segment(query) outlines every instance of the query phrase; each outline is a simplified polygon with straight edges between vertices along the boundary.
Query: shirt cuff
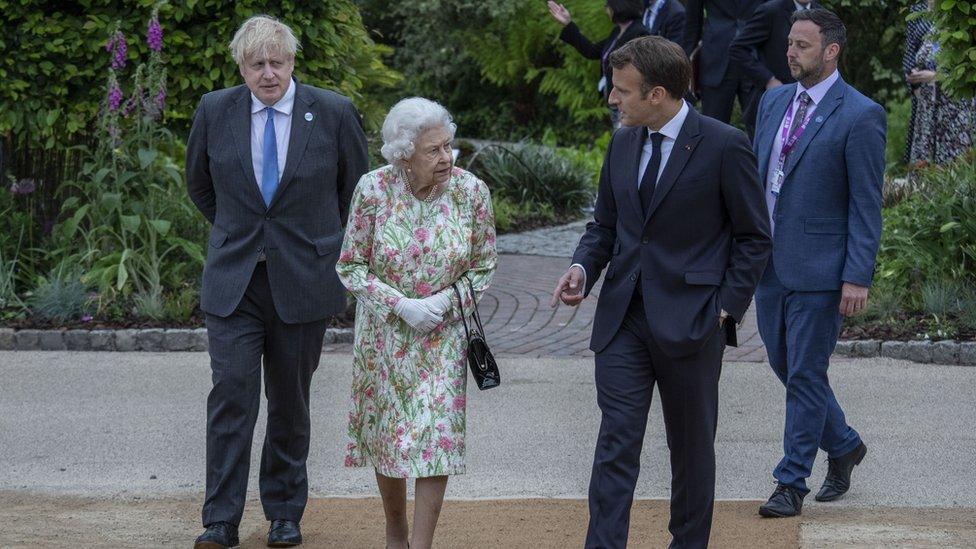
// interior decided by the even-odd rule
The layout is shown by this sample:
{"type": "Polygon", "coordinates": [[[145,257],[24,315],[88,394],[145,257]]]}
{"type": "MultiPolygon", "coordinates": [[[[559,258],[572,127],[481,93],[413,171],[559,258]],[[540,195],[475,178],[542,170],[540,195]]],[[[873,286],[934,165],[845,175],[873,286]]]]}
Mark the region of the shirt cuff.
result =
{"type": "Polygon", "coordinates": [[[577,263],[573,263],[570,268],[575,267],[579,267],[583,274],[583,279],[582,283],[583,287],[583,291],[585,291],[586,285],[587,274],[585,269],[582,264],[577,263]]]}

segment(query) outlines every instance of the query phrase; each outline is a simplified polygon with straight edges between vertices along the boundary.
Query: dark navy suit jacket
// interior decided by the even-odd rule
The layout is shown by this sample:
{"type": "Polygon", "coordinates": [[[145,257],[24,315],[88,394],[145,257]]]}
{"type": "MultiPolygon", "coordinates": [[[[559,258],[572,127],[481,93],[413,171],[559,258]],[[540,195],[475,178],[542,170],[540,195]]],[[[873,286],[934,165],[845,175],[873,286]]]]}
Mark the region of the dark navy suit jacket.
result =
{"type": "MultiPolygon", "coordinates": [[[[813,113],[809,125],[786,162],[784,183],[773,212],[774,230],[773,263],[777,276],[786,288],[797,291],[838,291],[844,281],[866,287],[871,285],[882,226],[881,212],[883,176],[885,163],[886,117],[884,109],[839,78],[830,88],[813,113]]],[[[765,180],[774,139],[779,138],[779,128],[798,87],[795,83],[766,91],[760,103],[754,145],[760,171],[765,180]]]]}
{"type": "Polygon", "coordinates": [[[638,193],[637,179],[642,127],[624,127],[613,134],[604,162],[593,221],[589,222],[572,260],[585,268],[587,295],[605,267],[606,272],[595,315],[590,349],[599,353],[616,334],[627,311],[636,286],[640,282],[648,324],[656,343],[672,358],[695,354],[716,331],[722,308],[735,319],[742,320],[770,254],[769,221],[755,159],[744,133],[690,109],[658,183],[645,218],[638,193]]]}

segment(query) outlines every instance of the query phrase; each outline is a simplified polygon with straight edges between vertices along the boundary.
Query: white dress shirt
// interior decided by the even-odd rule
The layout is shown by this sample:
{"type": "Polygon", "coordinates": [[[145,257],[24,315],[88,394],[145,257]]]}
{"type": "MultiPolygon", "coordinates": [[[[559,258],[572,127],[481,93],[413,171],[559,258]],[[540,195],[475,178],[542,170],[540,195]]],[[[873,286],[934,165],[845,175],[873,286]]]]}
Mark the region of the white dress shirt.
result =
{"type": "Polygon", "coordinates": [[[797,11],[806,10],[806,9],[810,9],[812,3],[802,4],[794,0],[794,4],[796,8],[797,11]]]}
{"type": "Polygon", "coordinates": [[[652,0],[644,12],[642,22],[649,32],[651,30],[663,5],[668,0],[652,0]]]}
{"type": "MultiPolygon", "coordinates": [[[[278,162],[278,174],[279,182],[284,169],[288,150],[296,84],[292,78],[286,91],[278,102],[271,106],[275,116],[274,120],[278,162]]],[[[251,116],[250,139],[252,158],[252,167],[260,190],[262,186],[264,132],[267,121],[267,106],[251,93],[251,116]]]]}
{"type": "MultiPolygon", "coordinates": [[[[661,145],[661,161],[656,180],[659,180],[665,168],[677,137],[687,117],[689,110],[687,103],[682,99],[682,105],[677,114],[656,132],[664,135],[661,145]]],[[[642,180],[651,156],[653,147],[653,142],[647,137],[643,147],[639,166],[637,186],[639,187],[642,180]]],[[[650,133],[648,128],[644,129],[650,133]]]]}
{"type": "MultiPolygon", "coordinates": [[[[785,113],[775,133],[769,158],[766,177],[766,199],[770,220],[770,229],[774,230],[773,212],[777,197],[772,193],[772,185],[775,179],[780,155],[783,145],[782,134],[787,117],[785,113]]],[[[805,90],[812,100],[807,108],[806,119],[810,120],[829,89],[840,77],[839,73],[836,69],[832,74],[822,81],[808,89],[798,82],[793,98],[792,111],[795,116],[799,106],[799,95],[805,90]]]]}
{"type": "MultiPolygon", "coordinates": [[[[678,112],[657,131],[664,135],[661,145],[661,161],[657,177],[658,182],[663,173],[676,140],[689,112],[689,105],[682,99],[682,104],[678,112]]],[[[637,180],[634,184],[639,188],[651,156],[654,143],[648,138],[645,142],[641,154],[637,180]]],[[[570,266],[579,266],[583,274],[583,286],[585,289],[587,274],[584,267],[577,263],[570,266]]],[[[650,132],[649,128],[643,127],[641,131],[650,132]]]]}

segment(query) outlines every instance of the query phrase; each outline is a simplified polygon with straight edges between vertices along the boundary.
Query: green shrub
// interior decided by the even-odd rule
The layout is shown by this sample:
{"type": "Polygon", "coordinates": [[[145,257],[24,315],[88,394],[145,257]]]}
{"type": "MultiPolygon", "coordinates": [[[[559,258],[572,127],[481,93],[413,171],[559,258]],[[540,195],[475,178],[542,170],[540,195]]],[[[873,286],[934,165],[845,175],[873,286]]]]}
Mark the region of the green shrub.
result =
{"type": "Polygon", "coordinates": [[[538,209],[549,205],[557,216],[579,217],[582,208],[591,204],[594,196],[593,175],[585,166],[577,164],[548,147],[528,144],[511,145],[489,145],[480,150],[469,162],[469,168],[485,180],[492,193],[516,203],[531,204],[538,209]]]}
{"type": "Polygon", "coordinates": [[[887,122],[886,152],[885,152],[887,172],[891,174],[902,174],[905,170],[905,154],[908,126],[911,114],[911,100],[907,98],[897,100],[887,103],[888,116],[887,122]]]}
{"type": "Polygon", "coordinates": [[[922,173],[917,188],[899,202],[883,210],[884,226],[877,263],[876,282],[904,289],[909,294],[908,305],[919,309],[922,305],[922,287],[926,282],[941,281],[955,281],[969,285],[976,283],[976,164],[972,153],[945,167],[931,168],[922,173]]]}
{"type": "Polygon", "coordinates": [[[554,225],[559,219],[551,205],[547,204],[539,204],[531,202],[517,201],[498,195],[492,195],[492,200],[496,231],[500,234],[512,232],[518,232],[544,226],[554,225]]]}
{"type": "Polygon", "coordinates": [[[57,322],[79,319],[89,311],[90,295],[78,274],[62,266],[55,270],[47,277],[41,279],[40,283],[29,300],[30,309],[37,317],[57,322]]]}
{"type": "Polygon", "coordinates": [[[924,313],[944,318],[961,313],[972,300],[972,296],[969,289],[962,283],[951,280],[929,280],[924,283],[921,291],[922,309],[924,313]]]}
{"type": "Polygon", "coordinates": [[[939,44],[938,61],[939,66],[948,69],[939,71],[939,78],[945,90],[951,95],[957,98],[971,98],[976,96],[976,36],[973,31],[976,27],[976,0],[937,0],[933,18],[939,44]]]}

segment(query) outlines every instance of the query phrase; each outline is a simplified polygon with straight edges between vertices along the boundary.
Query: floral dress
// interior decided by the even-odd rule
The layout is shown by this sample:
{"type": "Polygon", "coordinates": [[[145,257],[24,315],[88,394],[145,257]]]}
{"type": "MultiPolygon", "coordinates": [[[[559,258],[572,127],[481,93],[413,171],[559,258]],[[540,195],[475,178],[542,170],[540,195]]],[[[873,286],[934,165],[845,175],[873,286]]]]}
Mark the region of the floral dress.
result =
{"type": "Polygon", "coordinates": [[[460,279],[459,287],[467,313],[489,285],[496,266],[495,232],[489,192],[485,184],[470,173],[455,167],[442,195],[429,204],[414,197],[397,169],[387,165],[363,176],[355,191],[341,255],[336,268],[342,282],[357,298],[352,391],[350,404],[346,466],[371,466],[384,476],[402,478],[460,474],[464,472],[467,361],[465,336],[458,300],[451,285],[460,279]],[[393,308],[401,297],[421,298],[442,292],[451,296],[452,305],[441,324],[428,334],[417,332],[396,315],[393,308]],[[472,297],[463,276],[470,280],[476,293],[472,297]]]}
{"type": "MultiPolygon", "coordinates": [[[[907,134],[906,161],[912,171],[908,174],[912,180],[917,176],[915,169],[933,165],[944,165],[965,154],[973,145],[973,139],[976,134],[976,99],[954,100],[944,93],[938,82],[910,86],[912,94],[912,113],[907,134]]],[[[934,38],[935,31],[931,23],[923,19],[916,19],[910,23],[907,32],[906,54],[903,60],[903,70],[907,74],[916,69],[937,71],[936,60],[938,45],[934,38]]],[[[924,11],[927,6],[923,3],[913,7],[912,11],[924,11]]]]}

